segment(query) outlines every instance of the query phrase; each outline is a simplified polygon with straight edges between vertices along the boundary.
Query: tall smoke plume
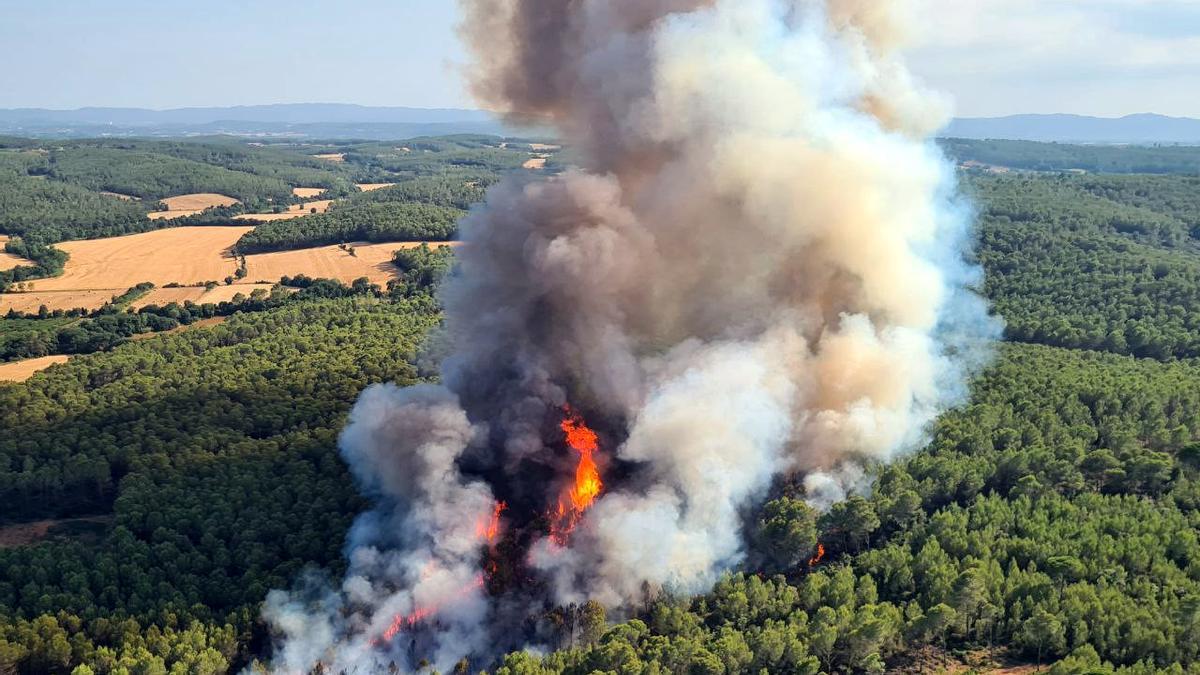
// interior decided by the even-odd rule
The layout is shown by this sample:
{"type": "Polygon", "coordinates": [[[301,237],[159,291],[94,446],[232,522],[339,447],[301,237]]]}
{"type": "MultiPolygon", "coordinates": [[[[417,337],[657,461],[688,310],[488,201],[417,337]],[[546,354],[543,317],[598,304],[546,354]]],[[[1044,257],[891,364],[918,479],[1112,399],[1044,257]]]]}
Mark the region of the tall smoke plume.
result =
{"type": "Polygon", "coordinates": [[[966,378],[983,363],[996,328],[971,286],[979,274],[964,258],[970,235],[968,211],[956,198],[954,171],[927,137],[946,120],[944,102],[917,86],[899,57],[912,11],[901,0],[463,0],[465,37],[475,56],[470,85],[481,104],[519,120],[555,127],[569,148],[575,167],[549,179],[513,178],[495,187],[463,223],[458,269],[442,289],[450,351],[440,387],[374,388],[363,394],[341,439],[343,455],[378,507],[358,520],[348,542],[349,573],[339,589],[271,593],[264,613],[283,636],[275,658],[280,670],[305,671],[319,662],[349,672],[416,668],[421,657],[445,671],[463,657],[485,657],[531,640],[521,621],[551,605],[594,599],[613,609],[637,605],[648,591],[701,592],[743,559],[742,518],[781,474],[803,474],[811,501],[823,506],[858,488],[863,461],[884,461],[919,444],[935,416],[963,398],[966,378]],[[603,492],[569,521],[569,538],[551,531],[581,457],[565,445],[557,423],[575,409],[598,431],[603,492]],[[498,558],[520,568],[499,584],[483,571],[498,558]],[[494,555],[497,528],[517,554],[494,555]]]}

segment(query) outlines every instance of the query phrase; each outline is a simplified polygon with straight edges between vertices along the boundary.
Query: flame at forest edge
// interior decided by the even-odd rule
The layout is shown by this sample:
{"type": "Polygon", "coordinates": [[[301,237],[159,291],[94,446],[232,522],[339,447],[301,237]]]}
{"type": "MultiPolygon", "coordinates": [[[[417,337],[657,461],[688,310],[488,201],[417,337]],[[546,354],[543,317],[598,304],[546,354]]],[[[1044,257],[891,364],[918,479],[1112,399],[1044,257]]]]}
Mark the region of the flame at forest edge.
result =
{"type": "Polygon", "coordinates": [[[582,416],[568,405],[559,428],[566,434],[566,444],[580,455],[575,472],[574,482],[564,490],[551,517],[551,539],[560,546],[564,546],[586,510],[592,505],[604,486],[594,457],[599,448],[598,434],[587,426],[582,416]]]}

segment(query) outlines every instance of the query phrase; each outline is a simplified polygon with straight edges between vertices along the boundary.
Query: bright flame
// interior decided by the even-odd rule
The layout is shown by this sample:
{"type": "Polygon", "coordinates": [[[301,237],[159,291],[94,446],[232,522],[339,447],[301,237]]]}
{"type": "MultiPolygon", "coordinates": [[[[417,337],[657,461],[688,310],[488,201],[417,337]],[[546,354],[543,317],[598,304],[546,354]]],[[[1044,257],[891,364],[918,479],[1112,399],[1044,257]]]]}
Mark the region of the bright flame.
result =
{"type": "Polygon", "coordinates": [[[820,543],[818,542],[816,554],[808,561],[808,565],[811,567],[815,566],[821,562],[824,558],[826,553],[825,547],[820,543]]]}
{"type": "Polygon", "coordinates": [[[379,639],[371,641],[374,646],[381,646],[389,642],[402,631],[413,627],[439,612],[442,607],[450,603],[467,597],[477,589],[482,588],[485,582],[484,577],[481,573],[476,578],[473,583],[461,589],[452,596],[439,603],[422,607],[418,607],[406,615],[396,615],[391,623],[379,639]]]}
{"type": "Polygon", "coordinates": [[[477,524],[476,529],[478,536],[486,540],[490,544],[494,544],[500,529],[500,517],[503,511],[507,509],[507,504],[502,501],[496,504],[490,519],[486,522],[481,522],[477,524]]]}
{"type": "Polygon", "coordinates": [[[582,416],[568,405],[565,409],[566,416],[559,426],[566,436],[566,444],[581,455],[576,468],[574,483],[562,495],[552,516],[551,537],[557,544],[564,545],[585,511],[592,505],[604,486],[594,456],[599,447],[597,433],[587,426],[582,416]]]}

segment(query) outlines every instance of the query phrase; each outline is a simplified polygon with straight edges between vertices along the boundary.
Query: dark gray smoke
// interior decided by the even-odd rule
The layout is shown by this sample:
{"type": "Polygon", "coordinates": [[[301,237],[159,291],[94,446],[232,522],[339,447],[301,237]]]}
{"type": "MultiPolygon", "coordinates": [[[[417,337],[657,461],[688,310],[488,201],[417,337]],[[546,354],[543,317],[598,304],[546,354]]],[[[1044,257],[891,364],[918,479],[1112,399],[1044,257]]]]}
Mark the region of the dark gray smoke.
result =
{"type": "MultiPolygon", "coordinates": [[[[932,419],[963,397],[965,378],[985,361],[996,326],[970,287],[979,274],[963,257],[969,237],[968,210],[956,200],[954,170],[926,137],[946,119],[942,101],[917,86],[899,59],[907,3],[894,0],[464,0],[464,35],[476,56],[471,86],[481,103],[520,120],[555,126],[579,158],[578,167],[547,180],[512,179],[498,186],[464,222],[459,269],[443,289],[451,354],[443,366],[444,389],[368,390],[342,438],[343,454],[381,506],[360,519],[350,546],[351,572],[341,591],[316,604],[273,593],[266,614],[283,633],[281,668],[304,669],[319,660],[364,673],[393,661],[407,669],[418,645],[440,670],[498,644],[491,616],[499,605],[476,580],[485,543],[478,530],[497,498],[550,506],[575,468],[552,424],[567,403],[588,413],[615,447],[602,448],[606,490],[583,517],[566,547],[540,532],[528,536],[524,564],[556,603],[594,599],[616,609],[639,601],[647,588],[699,593],[743,559],[739,517],[781,473],[804,472],[812,501],[824,506],[861,487],[862,460],[886,460],[920,443],[932,419]],[[378,644],[378,634],[415,607],[437,607],[435,626],[378,644]]],[[[515,508],[508,526],[527,533],[539,523],[515,508]]]]}

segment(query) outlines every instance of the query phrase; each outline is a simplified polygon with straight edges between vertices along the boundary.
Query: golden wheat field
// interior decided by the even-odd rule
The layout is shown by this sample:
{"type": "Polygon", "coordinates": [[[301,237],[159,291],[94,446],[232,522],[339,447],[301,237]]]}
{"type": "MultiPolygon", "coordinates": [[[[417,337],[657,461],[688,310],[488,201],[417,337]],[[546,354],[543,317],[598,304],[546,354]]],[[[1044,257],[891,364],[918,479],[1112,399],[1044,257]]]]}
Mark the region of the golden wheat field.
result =
{"type": "MultiPolygon", "coordinates": [[[[348,283],[358,278],[366,276],[374,283],[382,285],[398,276],[397,270],[391,261],[393,253],[398,250],[419,247],[420,242],[398,242],[394,243],[354,243],[348,246],[354,249],[354,255],[334,245],[324,247],[251,255],[247,257],[247,280],[277,280],[283,276],[302,273],[315,278],[333,278],[348,283]]],[[[439,241],[429,246],[454,245],[439,241]]]]}
{"type": "Polygon", "coordinates": [[[9,241],[9,237],[4,235],[0,235],[0,272],[24,265],[33,265],[33,262],[19,256],[13,255],[4,251],[5,244],[9,241]]]}
{"type": "Polygon", "coordinates": [[[303,187],[295,187],[292,191],[293,195],[302,199],[310,199],[326,192],[325,188],[303,187]]]}
{"type": "Polygon", "coordinates": [[[345,161],[345,153],[329,153],[325,154],[313,155],[316,158],[337,163],[341,163],[345,161]]]}
{"type": "Polygon", "coordinates": [[[218,281],[236,272],[237,262],[228,252],[241,236],[254,228],[247,226],[224,226],[220,227],[180,227],[105,239],[62,242],[55,246],[70,255],[63,275],[34,282],[37,291],[96,289],[116,289],[123,291],[141,282],[149,282],[162,286],[168,283],[193,284],[211,280],[218,281]]]}
{"type": "Polygon", "coordinates": [[[225,285],[222,280],[235,274],[239,263],[229,252],[239,238],[254,228],[247,226],[181,227],[106,239],[64,242],[56,245],[70,255],[62,276],[32,281],[30,292],[0,294],[0,313],[12,308],[22,312],[36,312],[42,304],[51,310],[80,308],[95,310],[140,282],[152,282],[158,287],[134,303],[134,307],[190,300],[200,303],[230,300],[237,292],[248,296],[255,288],[268,289],[282,277],[303,274],[316,278],[335,278],[347,283],[364,276],[381,285],[398,275],[390,260],[394,251],[421,245],[413,242],[368,244],[353,244],[355,256],[336,246],[331,246],[246,256],[247,276],[233,285],[225,285]],[[165,288],[170,282],[188,286],[212,280],[221,284],[206,293],[203,287],[165,288]]]}
{"type": "Polygon", "coordinates": [[[230,206],[238,203],[238,200],[228,196],[214,193],[194,193],[165,198],[160,200],[168,210],[148,213],[147,217],[153,220],[164,219],[171,219],[195,215],[209,208],[224,206],[230,206]]]}
{"type": "Polygon", "coordinates": [[[523,164],[523,168],[527,169],[536,170],[544,169],[548,159],[544,157],[535,157],[528,160],[523,164]]]}
{"type": "Polygon", "coordinates": [[[155,288],[141,298],[131,303],[131,307],[136,310],[151,305],[164,306],[173,302],[181,305],[188,301],[198,304],[227,302],[232,300],[239,293],[247,297],[254,291],[258,289],[270,291],[274,284],[239,283],[232,285],[221,284],[209,291],[204,286],[196,287],[155,288]]]}
{"type": "Polygon", "coordinates": [[[54,365],[67,362],[70,358],[65,355],[50,356],[7,363],[0,363],[0,381],[7,382],[22,382],[28,379],[38,372],[54,365]]]}
{"type": "Polygon", "coordinates": [[[355,185],[363,192],[369,192],[394,186],[396,183],[359,183],[355,185]]]}
{"type": "Polygon", "coordinates": [[[319,200],[297,205],[289,206],[285,212],[279,213],[269,213],[247,214],[236,216],[234,220],[251,220],[268,221],[287,220],[312,214],[314,208],[316,213],[324,213],[329,209],[334,200],[319,200]]]}
{"type": "MultiPolygon", "coordinates": [[[[10,309],[26,313],[36,313],[43,304],[50,310],[63,309],[76,309],[95,310],[110,302],[112,298],[124,292],[128,287],[119,290],[111,289],[61,291],[38,291],[0,294],[0,313],[6,312],[10,309]]],[[[31,282],[36,287],[37,281],[31,282]]]]}

